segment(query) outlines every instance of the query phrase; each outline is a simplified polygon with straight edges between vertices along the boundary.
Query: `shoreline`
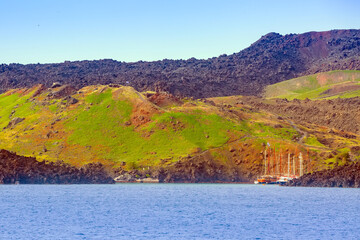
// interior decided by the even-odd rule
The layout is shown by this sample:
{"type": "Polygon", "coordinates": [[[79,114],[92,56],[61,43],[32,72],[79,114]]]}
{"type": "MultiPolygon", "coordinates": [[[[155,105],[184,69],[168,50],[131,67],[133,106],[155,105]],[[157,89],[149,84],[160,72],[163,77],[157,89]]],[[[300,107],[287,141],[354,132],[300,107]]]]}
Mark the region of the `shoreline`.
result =
{"type": "Polygon", "coordinates": [[[130,183],[139,184],[137,183],[155,184],[247,184],[256,185],[252,182],[224,182],[220,181],[210,182],[185,182],[187,181],[181,182],[182,181],[174,182],[150,182],[132,181],[115,181],[115,184],[130,183]]]}

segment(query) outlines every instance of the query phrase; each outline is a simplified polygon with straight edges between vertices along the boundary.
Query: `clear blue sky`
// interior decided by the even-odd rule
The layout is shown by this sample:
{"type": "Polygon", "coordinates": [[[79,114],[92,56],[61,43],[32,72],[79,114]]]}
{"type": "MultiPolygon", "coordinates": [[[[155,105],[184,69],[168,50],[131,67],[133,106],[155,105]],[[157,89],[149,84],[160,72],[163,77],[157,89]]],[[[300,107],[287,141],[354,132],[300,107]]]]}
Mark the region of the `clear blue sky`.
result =
{"type": "Polygon", "coordinates": [[[237,52],[247,47],[262,36],[269,32],[277,32],[282,34],[299,33],[310,31],[322,31],[334,29],[360,29],[360,0],[301,0],[297,1],[287,0],[220,0],[216,1],[208,0],[94,0],[0,0],[0,63],[48,63],[79,60],[89,60],[109,58],[127,62],[142,60],[149,61],[167,59],[207,58],[237,52]]]}

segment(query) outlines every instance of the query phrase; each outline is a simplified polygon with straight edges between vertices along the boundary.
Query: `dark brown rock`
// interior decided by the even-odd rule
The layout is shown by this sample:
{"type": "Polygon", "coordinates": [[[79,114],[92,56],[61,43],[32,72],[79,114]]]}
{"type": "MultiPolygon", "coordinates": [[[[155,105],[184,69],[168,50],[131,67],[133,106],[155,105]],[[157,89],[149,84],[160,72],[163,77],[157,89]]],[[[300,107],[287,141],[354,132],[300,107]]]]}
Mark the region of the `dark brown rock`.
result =
{"type": "Polygon", "coordinates": [[[79,184],[102,183],[100,184],[109,183],[114,183],[112,178],[105,169],[103,165],[99,163],[91,163],[79,168],[70,165],[63,162],[40,162],[35,159],[36,158],[19,156],[14,153],[4,150],[0,150],[0,183],[9,184],[13,183],[28,184],[79,184]]]}
{"type": "Polygon", "coordinates": [[[62,100],[66,101],[66,105],[69,105],[67,106],[75,104],[79,102],[80,101],[75,98],[71,96],[68,96],[66,97],[62,100]]]}
{"type": "MultiPolygon", "coordinates": [[[[10,88],[29,87],[41,83],[49,87],[55,82],[60,82],[64,84],[72,84],[78,89],[85,86],[100,84],[105,85],[112,84],[129,85],[140,91],[150,90],[159,92],[166,91],[176,96],[189,96],[197,98],[234,95],[260,95],[264,86],[304,75],[333,70],[360,69],[360,30],[334,30],[323,32],[311,32],[300,34],[281,35],[276,33],[270,33],[264,36],[247,48],[237,53],[206,59],[171,60],[165,59],[161,61],[128,63],[109,60],[65,62],[57,64],[34,64],[24,65],[18,64],[0,65],[0,91],[4,91],[10,88]]],[[[59,85],[55,84],[55,90],[59,85]]]]}
{"type": "Polygon", "coordinates": [[[347,188],[351,187],[360,188],[360,164],[358,161],[357,163],[347,164],[347,165],[335,167],[334,169],[328,170],[319,171],[312,173],[306,174],[299,178],[291,181],[286,186],[293,186],[316,187],[347,187],[347,188]]]}
{"type": "Polygon", "coordinates": [[[76,90],[73,86],[69,85],[64,85],[57,88],[51,89],[51,91],[48,95],[48,98],[51,99],[57,99],[66,97],[70,96],[76,92],[76,90]]]}
{"type": "Polygon", "coordinates": [[[251,175],[250,177],[243,173],[239,172],[231,167],[224,165],[214,160],[209,153],[205,153],[192,157],[185,158],[177,162],[166,167],[161,168],[157,173],[152,175],[156,178],[161,182],[186,182],[190,183],[203,182],[247,182],[251,179],[251,175]]]}
{"type": "Polygon", "coordinates": [[[12,119],[5,128],[12,128],[19,123],[25,120],[25,118],[22,118],[16,117],[12,119]]]}

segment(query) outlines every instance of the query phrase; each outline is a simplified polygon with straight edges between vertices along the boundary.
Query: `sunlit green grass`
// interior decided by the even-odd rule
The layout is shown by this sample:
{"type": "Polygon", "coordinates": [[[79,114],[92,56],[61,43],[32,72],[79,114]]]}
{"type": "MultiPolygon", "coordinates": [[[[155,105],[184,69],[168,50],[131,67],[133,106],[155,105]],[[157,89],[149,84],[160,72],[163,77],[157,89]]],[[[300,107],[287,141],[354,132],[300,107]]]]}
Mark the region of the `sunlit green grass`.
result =
{"type": "Polygon", "coordinates": [[[321,147],[326,147],[322,144],[321,144],[315,136],[310,136],[305,139],[305,144],[312,146],[321,147]]]}
{"type": "Polygon", "coordinates": [[[360,91],[358,90],[342,93],[332,96],[323,95],[324,92],[329,89],[334,85],[341,84],[347,82],[351,82],[355,84],[360,84],[360,71],[352,70],[346,70],[342,71],[338,70],[337,71],[333,71],[305,76],[285,81],[271,85],[267,86],[264,93],[265,97],[270,98],[286,98],[290,100],[297,98],[298,99],[303,99],[310,98],[308,99],[327,98],[338,98],[336,97],[348,98],[358,96],[360,96],[360,91]],[[325,83],[319,83],[323,80],[320,79],[325,79],[325,83]],[[321,77],[318,75],[321,74],[321,77]]]}
{"type": "MultiPolygon", "coordinates": [[[[62,104],[62,99],[41,102],[31,98],[29,94],[25,96],[15,93],[8,96],[0,95],[0,126],[6,126],[9,121],[9,116],[15,108],[14,117],[25,117],[25,120],[12,129],[8,129],[0,132],[0,144],[3,148],[15,151],[20,154],[33,155],[41,159],[51,160],[58,159],[57,154],[61,154],[61,160],[81,163],[102,160],[116,164],[126,162],[129,168],[139,168],[147,166],[155,166],[176,161],[187,156],[211,149],[215,150],[224,146],[231,140],[256,142],[257,151],[261,151],[260,147],[270,139],[277,141],[287,141],[291,143],[298,134],[291,126],[285,126],[275,127],[259,120],[266,116],[257,113],[247,112],[251,117],[258,119],[255,123],[250,117],[242,120],[234,119],[229,115],[223,115],[212,106],[195,102],[190,107],[180,106],[164,109],[157,109],[146,124],[135,126],[132,122],[132,118],[135,111],[135,106],[139,107],[139,103],[144,104],[152,109],[153,105],[140,97],[133,89],[122,88],[120,93],[108,88],[107,90],[95,91],[91,89],[83,95],[77,95],[79,103],[69,106],[62,104]]],[[[225,155],[218,158],[225,159],[225,155]]]]}

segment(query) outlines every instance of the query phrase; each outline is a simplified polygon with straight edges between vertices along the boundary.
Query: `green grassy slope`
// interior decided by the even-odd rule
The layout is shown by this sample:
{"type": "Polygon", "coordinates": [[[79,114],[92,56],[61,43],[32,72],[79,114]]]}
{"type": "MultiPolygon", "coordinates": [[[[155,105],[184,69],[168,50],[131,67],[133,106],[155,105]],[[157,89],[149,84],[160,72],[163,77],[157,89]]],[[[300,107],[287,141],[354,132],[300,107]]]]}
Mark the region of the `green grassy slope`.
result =
{"type": "MultiPolygon", "coordinates": [[[[281,151],[291,153],[307,150],[297,142],[301,135],[285,120],[281,120],[276,116],[266,112],[259,112],[246,105],[238,104],[242,97],[231,97],[215,98],[210,101],[190,100],[184,100],[183,104],[171,104],[160,107],[152,103],[142,94],[129,87],[89,86],[78,91],[71,96],[79,101],[70,105],[69,98],[52,99],[49,94],[53,90],[45,90],[34,97],[40,86],[29,89],[23,89],[13,90],[0,95],[0,148],[14,151],[21,155],[34,156],[41,160],[53,161],[60,160],[79,166],[92,162],[100,162],[113,167],[122,167],[128,170],[157,166],[166,166],[183,159],[198,155],[208,151],[216,160],[225,164],[237,164],[241,166],[248,163],[247,169],[258,172],[262,165],[262,155],[267,143],[281,151]],[[6,127],[15,118],[25,118],[13,127],[6,127]]],[[[319,147],[325,151],[332,151],[318,142],[316,136],[311,136],[306,141],[307,147],[314,147],[314,151],[318,151],[319,147]]]]}
{"type": "Polygon", "coordinates": [[[360,96],[360,71],[345,70],[343,71],[334,71],[310,75],[297,78],[275,84],[267,86],[263,95],[267,98],[286,98],[290,100],[295,98],[300,99],[307,99],[305,98],[313,99],[336,98],[336,97],[345,98],[360,96]]]}
{"type": "Polygon", "coordinates": [[[26,90],[17,90],[0,95],[0,126],[2,130],[0,134],[0,147],[15,151],[20,154],[32,156],[47,160],[64,160],[79,165],[94,161],[117,165],[131,162],[136,165],[146,166],[175,161],[185,156],[223,146],[227,142],[235,140],[247,135],[265,139],[267,137],[291,140],[292,136],[298,134],[291,127],[276,129],[266,124],[257,122],[251,123],[247,120],[238,121],[234,116],[223,114],[217,107],[198,101],[189,101],[181,106],[165,108],[159,108],[147,100],[133,89],[125,87],[117,88],[112,88],[105,86],[91,86],[81,90],[76,94],[72,96],[80,102],[69,106],[66,100],[58,99],[48,99],[46,91],[35,98],[31,97],[33,92],[26,90]],[[15,116],[26,119],[11,128],[4,129],[15,116]],[[145,121],[136,122],[145,117],[145,121]]]}

